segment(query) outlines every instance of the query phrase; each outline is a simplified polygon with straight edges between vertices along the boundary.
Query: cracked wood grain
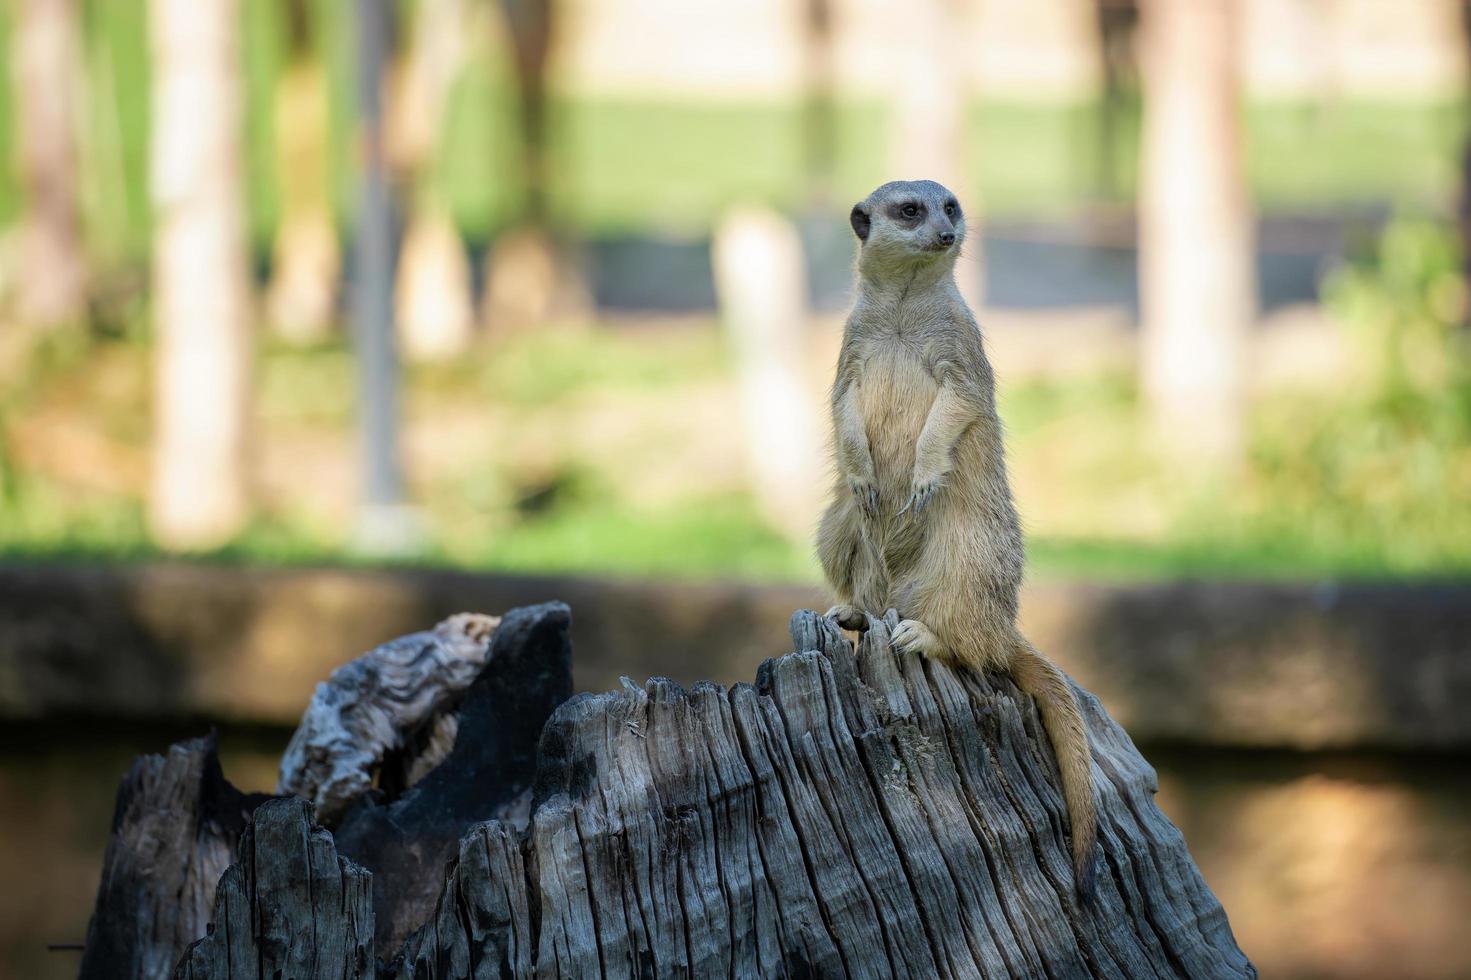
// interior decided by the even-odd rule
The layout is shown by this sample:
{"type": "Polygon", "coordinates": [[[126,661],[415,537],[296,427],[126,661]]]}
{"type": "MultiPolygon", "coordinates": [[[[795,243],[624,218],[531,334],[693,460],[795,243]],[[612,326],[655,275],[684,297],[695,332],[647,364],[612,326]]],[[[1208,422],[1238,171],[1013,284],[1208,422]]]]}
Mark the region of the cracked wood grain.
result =
{"type": "Polygon", "coordinates": [[[1094,698],[1079,690],[1093,741],[1104,867],[1094,903],[1080,908],[1074,895],[1056,767],[1034,706],[1005,678],[980,676],[893,650],[887,638],[896,621],[875,622],[855,649],[833,624],[805,611],[792,619],[795,653],[763,664],[755,685],[681,687],[661,678],[611,694],[576,696],[554,714],[543,734],[532,825],[517,851],[508,828],[490,823],[476,833],[497,843],[498,865],[483,860],[477,842],[452,870],[433,922],[415,934],[385,974],[392,977],[995,977],[1224,978],[1256,976],[1176,831],[1154,803],[1155,774],[1094,698]],[[492,908],[498,929],[471,936],[460,926],[492,908]]]}
{"type": "Polygon", "coordinates": [[[370,980],[374,975],[373,945],[374,921],[370,873],[338,855],[330,833],[316,824],[312,804],[298,798],[271,800],[258,807],[240,840],[238,857],[221,878],[216,893],[213,919],[208,933],[185,951],[174,972],[174,980],[258,980],[262,978],[336,980],[370,980]]]}
{"type": "MultiPolygon", "coordinates": [[[[481,821],[458,839],[432,910],[392,927],[409,935],[393,959],[372,965],[372,923],[347,899],[307,907],[299,900],[301,875],[353,894],[366,875],[347,862],[301,858],[294,873],[245,846],[222,882],[214,932],[180,967],[182,978],[256,976],[219,968],[229,938],[246,968],[263,960],[252,926],[269,909],[297,908],[320,927],[311,934],[334,977],[375,975],[405,980],[583,977],[846,977],[1253,978],[1256,974],[1174,828],[1155,805],[1156,775],[1094,697],[1078,690],[1093,745],[1102,855],[1095,898],[1081,906],[1075,896],[1057,769],[1034,705],[1003,677],[982,676],[893,650],[888,638],[896,620],[874,620],[856,646],[829,621],[802,611],[791,620],[794,653],[764,662],[753,685],[680,687],[660,678],[609,693],[573,697],[554,711],[540,734],[528,818],[481,821]],[[343,937],[325,960],[320,937],[343,937]],[[354,941],[367,960],[339,956],[354,941]]],[[[305,811],[273,806],[272,818],[295,820],[294,839],[331,842],[305,811]]],[[[502,687],[497,694],[514,711],[515,689],[502,687]]],[[[301,932],[284,932],[287,944],[307,942],[301,932]]]]}
{"type": "Polygon", "coordinates": [[[239,793],[222,777],[214,735],[173,745],[166,754],[138,757],[120,785],[100,883],[79,972],[80,980],[146,980],[167,976],[185,947],[205,929],[217,880],[230,863],[250,812],[267,797],[239,793]]]}

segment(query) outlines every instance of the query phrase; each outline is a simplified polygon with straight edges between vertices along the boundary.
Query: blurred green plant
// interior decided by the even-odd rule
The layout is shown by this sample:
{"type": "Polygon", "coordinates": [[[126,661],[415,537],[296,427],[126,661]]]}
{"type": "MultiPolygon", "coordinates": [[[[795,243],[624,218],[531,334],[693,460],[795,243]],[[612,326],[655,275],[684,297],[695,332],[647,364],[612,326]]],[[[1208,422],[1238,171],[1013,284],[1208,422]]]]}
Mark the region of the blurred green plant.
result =
{"type": "Polygon", "coordinates": [[[1058,533],[1033,535],[1028,542],[1033,568],[1042,575],[1302,577],[1365,578],[1471,575],[1471,331],[1466,328],[1468,297],[1459,241],[1452,226],[1434,220],[1402,218],[1390,222],[1354,259],[1328,275],[1323,285],[1324,302],[1348,341],[1350,366],[1334,386],[1273,389],[1258,396],[1251,409],[1247,465],[1235,478],[1200,486],[1149,455],[1139,429],[1133,379],[1127,375],[1003,385],[1003,405],[1020,476],[1034,477],[1018,498],[1024,512],[1042,513],[1058,533]],[[1143,512],[1145,526],[1162,510],[1164,524],[1143,530],[1130,526],[1130,515],[1143,512]],[[1159,507],[1139,506],[1139,500],[1153,497],[1159,507]],[[1079,494],[1077,487],[1097,488],[1096,494],[1079,494]],[[1039,461],[1047,479],[1035,479],[1039,461]]]}
{"type": "Polygon", "coordinates": [[[1460,243],[1452,227],[1429,220],[1400,218],[1389,223],[1368,255],[1337,270],[1325,282],[1325,296],[1330,308],[1356,337],[1364,360],[1371,366],[1366,404],[1375,414],[1391,419],[1399,430],[1417,431],[1428,429],[1447,441],[1465,441],[1471,420],[1471,335],[1465,328],[1469,302],[1460,243]]]}
{"type": "Polygon", "coordinates": [[[1258,411],[1252,447],[1252,496],[1259,520],[1291,541],[1307,537],[1376,544],[1379,563],[1388,571],[1404,570],[1419,564],[1471,568],[1471,335],[1464,326],[1468,300],[1459,244],[1452,228],[1434,221],[1401,218],[1392,221],[1366,253],[1332,273],[1324,283],[1325,304],[1353,340],[1354,368],[1331,395],[1287,397],[1266,401],[1258,411]]]}

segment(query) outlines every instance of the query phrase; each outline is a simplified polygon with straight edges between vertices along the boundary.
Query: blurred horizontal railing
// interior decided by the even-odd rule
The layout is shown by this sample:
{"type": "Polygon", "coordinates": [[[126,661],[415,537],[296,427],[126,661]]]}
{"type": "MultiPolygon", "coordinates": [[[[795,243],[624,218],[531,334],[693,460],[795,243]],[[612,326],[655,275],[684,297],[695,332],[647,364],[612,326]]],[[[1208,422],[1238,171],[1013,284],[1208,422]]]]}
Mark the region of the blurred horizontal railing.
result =
{"type": "MultiPolygon", "coordinates": [[[[572,605],[577,688],[612,689],[620,676],[750,682],[761,659],[788,648],[787,620],[795,608],[825,606],[823,594],[813,587],[498,575],[439,570],[271,569],[175,562],[94,566],[0,564],[0,722],[78,717],[294,725],[317,682],[346,660],[393,636],[429,627],[445,615],[464,610],[493,612],[557,597],[572,605]]],[[[1203,581],[1172,583],[1048,583],[1029,586],[1024,595],[1023,625],[1033,641],[1097,695],[1138,741],[1290,749],[1471,749],[1471,584],[1293,584],[1203,581]]]]}

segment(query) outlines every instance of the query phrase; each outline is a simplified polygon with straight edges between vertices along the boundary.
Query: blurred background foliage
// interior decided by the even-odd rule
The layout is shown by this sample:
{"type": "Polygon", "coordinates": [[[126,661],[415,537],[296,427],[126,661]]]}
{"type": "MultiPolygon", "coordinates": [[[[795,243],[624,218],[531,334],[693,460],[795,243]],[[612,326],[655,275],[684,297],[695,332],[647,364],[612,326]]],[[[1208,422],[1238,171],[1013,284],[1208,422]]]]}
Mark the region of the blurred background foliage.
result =
{"type": "MultiPolygon", "coordinates": [[[[566,94],[555,99],[551,145],[556,177],[551,188],[558,220],[585,234],[661,229],[708,234],[723,206],[754,199],[792,210],[804,203],[799,181],[804,136],[798,99],[721,100],[566,94]]],[[[1459,176],[1457,157],[1465,127],[1462,99],[1389,95],[1340,97],[1328,105],[1305,99],[1257,98],[1244,107],[1251,194],[1261,207],[1328,208],[1391,201],[1420,210],[1441,207],[1456,194],[1459,176]]],[[[1115,154],[1117,187],[1099,187],[1097,157],[1098,100],[1089,98],[979,99],[969,109],[968,134],[976,162],[976,187],[991,217],[1070,215],[1093,205],[1132,201],[1137,161],[1138,92],[1128,93],[1115,154]]],[[[88,0],[81,4],[87,99],[81,139],[86,179],[85,214],[89,246],[110,262],[145,262],[151,231],[147,187],[149,80],[146,0],[88,0]]],[[[475,20],[474,51],[454,83],[429,179],[469,243],[482,246],[512,221],[518,195],[514,87],[508,52],[487,16],[475,20]]],[[[279,82],[290,66],[287,5],[279,0],[242,0],[241,67],[245,91],[248,205],[253,244],[263,268],[282,209],[276,149],[279,82]]],[[[308,0],[330,107],[326,137],[334,212],[346,231],[355,202],[350,0],[308,0]]],[[[836,197],[862,197],[887,173],[875,140],[891,126],[883,102],[863,98],[838,105],[836,197]]],[[[0,168],[0,222],[15,220],[21,192],[12,169],[0,168]]],[[[8,84],[0,108],[0,152],[13,158],[12,94],[8,84]]],[[[0,8],[0,42],[7,43],[13,8],[0,8]]]]}
{"type": "MultiPolygon", "coordinates": [[[[1063,375],[1002,370],[1002,401],[1036,573],[1045,575],[1433,576],[1471,573],[1471,376],[1467,352],[1465,262],[1449,213],[1459,191],[1467,104],[1463,97],[1347,94],[1324,100],[1248,97],[1241,128],[1250,198],[1264,214],[1335,215],[1360,232],[1321,274],[1321,309],[1348,351],[1327,383],[1275,385],[1253,393],[1240,465],[1210,480],[1195,479],[1151,441],[1134,372],[1113,362],[1063,375]]],[[[809,543],[763,514],[729,436],[739,367],[713,312],[662,318],[590,310],[531,329],[494,332],[445,362],[408,364],[403,375],[404,456],[424,539],[409,561],[509,570],[814,579],[809,543]]],[[[86,329],[46,333],[17,356],[0,387],[0,552],[13,557],[135,557],[158,553],[145,516],[151,431],[149,257],[154,228],[148,188],[150,114],[148,16],[145,0],[85,0],[80,17],[85,109],[78,128],[81,227],[93,278],[86,329]]],[[[810,188],[801,181],[807,137],[800,97],[703,100],[590,93],[551,87],[548,224],[562,237],[591,244],[634,238],[707,242],[728,207],[757,201],[794,215],[811,209],[810,188]]],[[[359,561],[352,545],[354,387],[350,348],[341,331],[304,345],[262,333],[255,370],[253,516],[238,536],[206,552],[230,561],[359,561]]],[[[970,181],[986,220],[1025,228],[1100,227],[1130,210],[1137,196],[1141,94],[1132,84],[1119,96],[1112,140],[1100,141],[1101,98],[975,97],[965,112],[970,181]]],[[[481,256],[519,222],[527,177],[517,147],[516,72],[491,6],[475,8],[429,163],[401,193],[445,209],[471,257],[481,256]]],[[[247,221],[256,287],[266,288],[284,210],[282,125],[294,63],[289,4],[242,0],[240,33],[247,221]]],[[[327,92],[322,165],[336,234],[344,245],[352,236],[357,188],[350,2],[309,0],[309,64],[327,92]]],[[[833,171],[820,221],[842,229],[845,206],[890,174],[874,143],[893,123],[891,107],[870,97],[841,97],[834,107],[833,171]]],[[[15,157],[15,94],[9,71],[0,78],[0,160],[15,157]]],[[[0,166],[0,225],[13,225],[24,206],[15,168],[0,166]]],[[[832,331],[814,359],[812,390],[826,384],[832,331]]],[[[0,4],[0,49],[8,48],[17,6],[0,4]]],[[[416,4],[402,0],[399,20],[410,21],[416,4]]]]}

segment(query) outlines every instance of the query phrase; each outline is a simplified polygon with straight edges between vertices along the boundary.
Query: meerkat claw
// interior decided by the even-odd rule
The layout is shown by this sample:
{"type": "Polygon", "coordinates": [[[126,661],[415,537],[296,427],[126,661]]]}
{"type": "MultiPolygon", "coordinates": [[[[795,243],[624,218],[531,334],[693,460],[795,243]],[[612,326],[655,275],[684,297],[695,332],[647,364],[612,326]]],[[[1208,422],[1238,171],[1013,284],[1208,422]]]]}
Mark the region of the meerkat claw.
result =
{"type": "Polygon", "coordinates": [[[868,626],[868,618],[864,611],[852,604],[843,603],[834,606],[825,613],[825,617],[834,620],[842,629],[860,632],[865,631],[868,626]]]}
{"type": "Polygon", "coordinates": [[[938,640],[929,628],[917,620],[908,619],[900,622],[891,635],[891,643],[901,653],[914,652],[929,655],[939,648],[938,640]]]}
{"type": "Polygon", "coordinates": [[[850,483],[850,487],[857,501],[860,511],[870,518],[878,517],[879,501],[877,486],[854,478],[850,483]]]}
{"type": "Polygon", "coordinates": [[[939,484],[931,482],[915,488],[903,507],[898,513],[901,516],[907,513],[913,517],[921,513],[932,499],[938,488],[939,484]]]}

